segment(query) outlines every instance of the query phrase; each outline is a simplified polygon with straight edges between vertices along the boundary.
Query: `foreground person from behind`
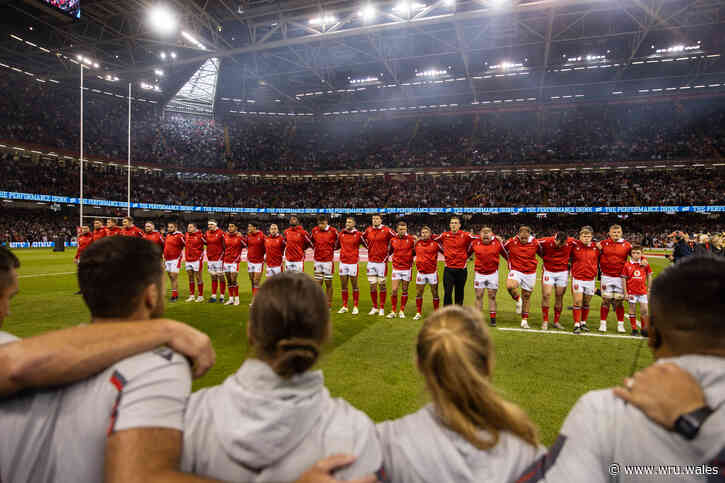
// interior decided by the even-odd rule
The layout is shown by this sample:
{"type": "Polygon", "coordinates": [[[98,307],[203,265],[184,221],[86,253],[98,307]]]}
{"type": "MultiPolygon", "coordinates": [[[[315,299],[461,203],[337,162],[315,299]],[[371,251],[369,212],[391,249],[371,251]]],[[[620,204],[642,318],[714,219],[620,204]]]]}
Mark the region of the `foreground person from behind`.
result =
{"type": "Polygon", "coordinates": [[[325,294],[313,279],[302,273],[285,272],[268,279],[259,290],[251,307],[247,335],[254,357],[246,360],[238,371],[221,385],[197,391],[189,399],[186,412],[182,469],[200,475],[232,481],[292,481],[320,458],[343,452],[357,457],[354,463],[335,473],[336,477],[343,479],[371,474],[381,470],[382,458],[373,423],[367,416],[341,399],[332,399],[325,385],[321,371],[311,371],[330,332],[330,312],[325,294]]]}
{"type": "Polygon", "coordinates": [[[417,349],[417,366],[423,376],[433,402],[417,412],[397,420],[380,423],[377,428],[383,451],[385,472],[390,481],[403,483],[424,482],[451,482],[512,481],[545,450],[539,443],[536,428],[524,411],[498,394],[491,381],[494,365],[494,349],[487,327],[480,313],[471,307],[462,307],[453,305],[438,311],[427,318],[418,336],[417,349]]]}
{"type": "MultiPolygon", "coordinates": [[[[722,317],[725,310],[725,260],[708,257],[690,257],[665,269],[653,282],[651,290],[649,345],[657,362],[654,367],[671,363],[690,373],[704,390],[707,406],[680,404],[683,396],[667,384],[668,377],[660,375],[659,404],[644,404],[640,396],[638,377],[627,381],[627,385],[633,392],[634,405],[617,398],[612,390],[593,391],[584,395],[570,412],[549,454],[526,471],[519,481],[528,483],[538,481],[573,481],[606,482],[616,475],[619,481],[639,481],[643,475],[630,471],[636,465],[651,465],[684,469],[688,466],[700,477],[707,476],[720,478],[711,481],[722,481],[723,474],[713,474],[725,455],[724,406],[725,400],[725,322],[722,317]],[[681,415],[677,419],[658,416],[658,406],[668,404],[681,409],[665,413],[681,415]],[[637,404],[648,413],[652,421],[636,408],[637,404]]],[[[658,383],[650,377],[648,384],[658,383]]],[[[616,391],[622,398],[622,389],[616,391]]],[[[658,372],[659,368],[645,371],[658,372]]]]}

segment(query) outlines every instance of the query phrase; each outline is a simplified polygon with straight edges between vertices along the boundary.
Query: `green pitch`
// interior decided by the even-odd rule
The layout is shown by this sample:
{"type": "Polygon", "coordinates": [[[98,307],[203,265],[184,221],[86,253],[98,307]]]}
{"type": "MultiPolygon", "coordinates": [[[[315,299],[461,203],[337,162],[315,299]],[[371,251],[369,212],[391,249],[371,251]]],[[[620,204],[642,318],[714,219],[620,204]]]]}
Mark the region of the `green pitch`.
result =
{"type": "MultiPolygon", "coordinates": [[[[637,369],[652,363],[652,356],[645,342],[628,338],[563,335],[499,330],[520,326],[514,304],[506,290],[498,290],[498,329],[492,329],[496,350],[494,382],[505,395],[522,406],[540,427],[543,441],[547,445],[552,443],[568,411],[583,393],[619,384],[636,362],[637,369]]],[[[335,314],[340,305],[339,280],[335,280],[332,337],[321,360],[327,385],[333,395],[343,397],[378,421],[399,417],[416,410],[427,401],[424,388],[414,366],[414,345],[420,322],[411,320],[415,310],[414,289],[410,293],[406,319],[392,319],[366,315],[371,306],[367,281],[361,276],[360,316],[335,314]]],[[[21,261],[19,294],[12,302],[12,312],[2,329],[23,337],[88,321],[89,315],[80,296],[76,295],[77,286],[71,252],[54,253],[47,249],[15,250],[21,261]]],[[[188,323],[208,333],[213,341],[217,354],[217,364],[205,377],[195,382],[194,389],[220,383],[237,369],[248,354],[245,332],[250,291],[246,273],[239,273],[241,306],[222,306],[218,304],[180,302],[167,305],[166,316],[188,323]]],[[[540,279],[534,294],[529,322],[532,329],[540,328],[540,279]]],[[[594,334],[598,326],[600,298],[594,296],[589,322],[594,334]]],[[[572,303],[567,291],[562,322],[570,331],[573,323],[571,313],[565,309],[572,303]]],[[[470,264],[466,304],[474,304],[472,264],[470,264]]],[[[186,298],[188,287],[186,274],[180,273],[180,299],[186,298]]],[[[656,274],[670,262],[652,257],[651,263],[656,274]]],[[[433,311],[430,294],[425,292],[424,315],[433,311]]],[[[610,311],[608,335],[615,335],[616,321],[610,311]]],[[[207,276],[204,293],[208,297],[211,283],[207,276]]],[[[502,288],[506,272],[502,264],[501,283],[502,288]]],[[[313,265],[307,262],[306,267],[309,272],[313,265]]]]}

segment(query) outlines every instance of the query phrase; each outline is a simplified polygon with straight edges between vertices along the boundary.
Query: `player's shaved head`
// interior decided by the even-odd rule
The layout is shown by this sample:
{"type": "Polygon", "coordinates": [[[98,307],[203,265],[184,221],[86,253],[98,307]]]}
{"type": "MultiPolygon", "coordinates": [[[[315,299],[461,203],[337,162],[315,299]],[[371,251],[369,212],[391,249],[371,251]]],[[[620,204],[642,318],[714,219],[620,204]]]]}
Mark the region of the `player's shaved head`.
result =
{"type": "Polygon", "coordinates": [[[160,264],[161,250],[157,245],[141,238],[129,237],[107,237],[91,244],[81,255],[78,266],[78,280],[81,292],[93,318],[128,318],[138,311],[140,306],[146,302],[144,295],[149,286],[155,286],[157,295],[154,305],[149,308],[151,317],[160,317],[163,312],[163,272],[160,264]]]}
{"type": "Polygon", "coordinates": [[[580,234],[585,233],[593,234],[593,229],[592,227],[587,225],[588,226],[583,226],[580,230],[580,234]]]}
{"type": "Polygon", "coordinates": [[[651,325],[653,329],[649,335],[650,346],[654,349],[656,357],[666,357],[698,353],[725,356],[725,320],[722,315],[725,311],[725,259],[711,256],[692,256],[668,267],[655,278],[650,289],[651,297],[651,325]]]}
{"type": "Polygon", "coordinates": [[[290,225],[294,226],[298,225],[299,221],[298,222],[298,217],[293,215],[293,216],[290,217],[290,222],[289,220],[290,225]]]}

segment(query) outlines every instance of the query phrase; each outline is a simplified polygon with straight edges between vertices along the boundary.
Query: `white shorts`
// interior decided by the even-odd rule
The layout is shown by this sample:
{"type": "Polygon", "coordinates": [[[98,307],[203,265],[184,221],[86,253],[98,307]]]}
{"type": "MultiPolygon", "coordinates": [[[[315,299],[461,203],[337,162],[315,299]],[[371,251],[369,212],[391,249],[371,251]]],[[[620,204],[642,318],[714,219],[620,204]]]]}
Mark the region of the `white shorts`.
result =
{"type": "Polygon", "coordinates": [[[358,264],[348,264],[340,262],[339,265],[339,275],[341,276],[358,277],[358,264]]]}
{"type": "Polygon", "coordinates": [[[179,273],[181,264],[181,258],[174,260],[169,260],[165,261],[165,268],[166,272],[173,273],[179,273]]]}
{"type": "Polygon", "coordinates": [[[333,262],[322,262],[314,261],[314,278],[319,280],[323,278],[330,280],[332,279],[334,271],[334,267],[333,262]]]}
{"type": "Polygon", "coordinates": [[[383,280],[387,277],[387,263],[383,263],[367,262],[367,277],[377,277],[383,280]]]}
{"type": "Polygon", "coordinates": [[[497,290],[499,285],[499,274],[497,270],[496,272],[486,275],[475,272],[474,287],[476,289],[484,289],[497,290]]]}
{"type": "Polygon", "coordinates": [[[551,272],[544,270],[542,278],[542,283],[546,285],[553,285],[557,287],[566,287],[568,283],[568,271],[555,272],[551,272]]]}
{"type": "Polygon", "coordinates": [[[300,261],[299,262],[285,261],[285,271],[292,272],[304,272],[304,262],[300,261]]]}
{"type": "Polygon", "coordinates": [[[391,279],[394,280],[402,280],[408,282],[410,282],[412,275],[412,270],[397,270],[393,269],[391,279]]]}
{"type": "Polygon", "coordinates": [[[256,263],[248,262],[248,273],[261,273],[263,270],[263,263],[256,263]]]}
{"type": "Polygon", "coordinates": [[[595,280],[580,280],[573,278],[572,281],[572,289],[573,293],[582,293],[585,295],[590,296],[594,295],[595,291],[595,280]]]}
{"type": "Polygon", "coordinates": [[[634,295],[630,294],[629,296],[628,294],[628,301],[630,304],[634,304],[638,303],[643,304],[648,304],[648,296],[646,295],[634,295]]]}
{"type": "Polygon", "coordinates": [[[186,261],[185,265],[186,271],[190,271],[199,272],[200,270],[201,260],[196,260],[198,261],[186,261]]]}
{"type": "Polygon", "coordinates": [[[521,289],[529,292],[533,292],[536,282],[536,273],[526,274],[522,272],[514,270],[510,270],[507,278],[517,281],[521,289]]]}
{"type": "Polygon", "coordinates": [[[224,272],[231,273],[238,273],[239,269],[239,263],[225,263],[224,262],[223,267],[224,272]]]}
{"type": "Polygon", "coordinates": [[[416,284],[421,285],[429,284],[430,285],[438,285],[438,273],[436,272],[426,274],[418,272],[416,279],[416,284]]]}
{"type": "Polygon", "coordinates": [[[220,259],[220,261],[209,261],[207,262],[207,266],[208,272],[212,275],[221,275],[223,272],[223,263],[220,259]]]}
{"type": "Polygon", "coordinates": [[[282,269],[281,265],[275,267],[269,266],[267,267],[266,274],[267,277],[271,277],[278,274],[282,273],[282,269]]]}
{"type": "Polygon", "coordinates": [[[606,298],[622,298],[624,293],[622,282],[622,279],[619,277],[613,277],[602,275],[601,278],[601,288],[602,296],[606,298]]]}

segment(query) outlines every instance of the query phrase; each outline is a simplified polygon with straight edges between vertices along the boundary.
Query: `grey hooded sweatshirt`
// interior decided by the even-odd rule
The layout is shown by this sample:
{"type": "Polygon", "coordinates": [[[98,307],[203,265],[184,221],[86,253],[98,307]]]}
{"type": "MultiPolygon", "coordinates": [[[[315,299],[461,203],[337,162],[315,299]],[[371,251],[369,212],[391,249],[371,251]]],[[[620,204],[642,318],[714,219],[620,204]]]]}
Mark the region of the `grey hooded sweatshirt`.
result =
{"type": "Polygon", "coordinates": [[[350,479],[377,472],[382,468],[382,457],[373,422],[364,414],[342,399],[332,398],[325,387],[322,371],[312,371],[286,379],[279,377],[269,365],[257,359],[247,359],[235,374],[227,378],[223,384],[193,393],[186,408],[182,470],[200,475],[234,482],[284,482],[293,481],[320,459],[338,453],[347,453],[357,456],[356,463],[335,473],[338,478],[350,479]]]}
{"type": "MultiPolygon", "coordinates": [[[[545,453],[545,448],[532,446],[508,432],[501,432],[498,444],[489,450],[479,450],[457,433],[448,429],[439,422],[432,405],[428,405],[417,412],[396,420],[384,422],[377,425],[377,432],[382,445],[385,473],[389,481],[395,483],[436,483],[501,482],[514,481],[536,458],[545,453]]],[[[487,433],[482,432],[481,437],[486,438],[487,433]]]]}

